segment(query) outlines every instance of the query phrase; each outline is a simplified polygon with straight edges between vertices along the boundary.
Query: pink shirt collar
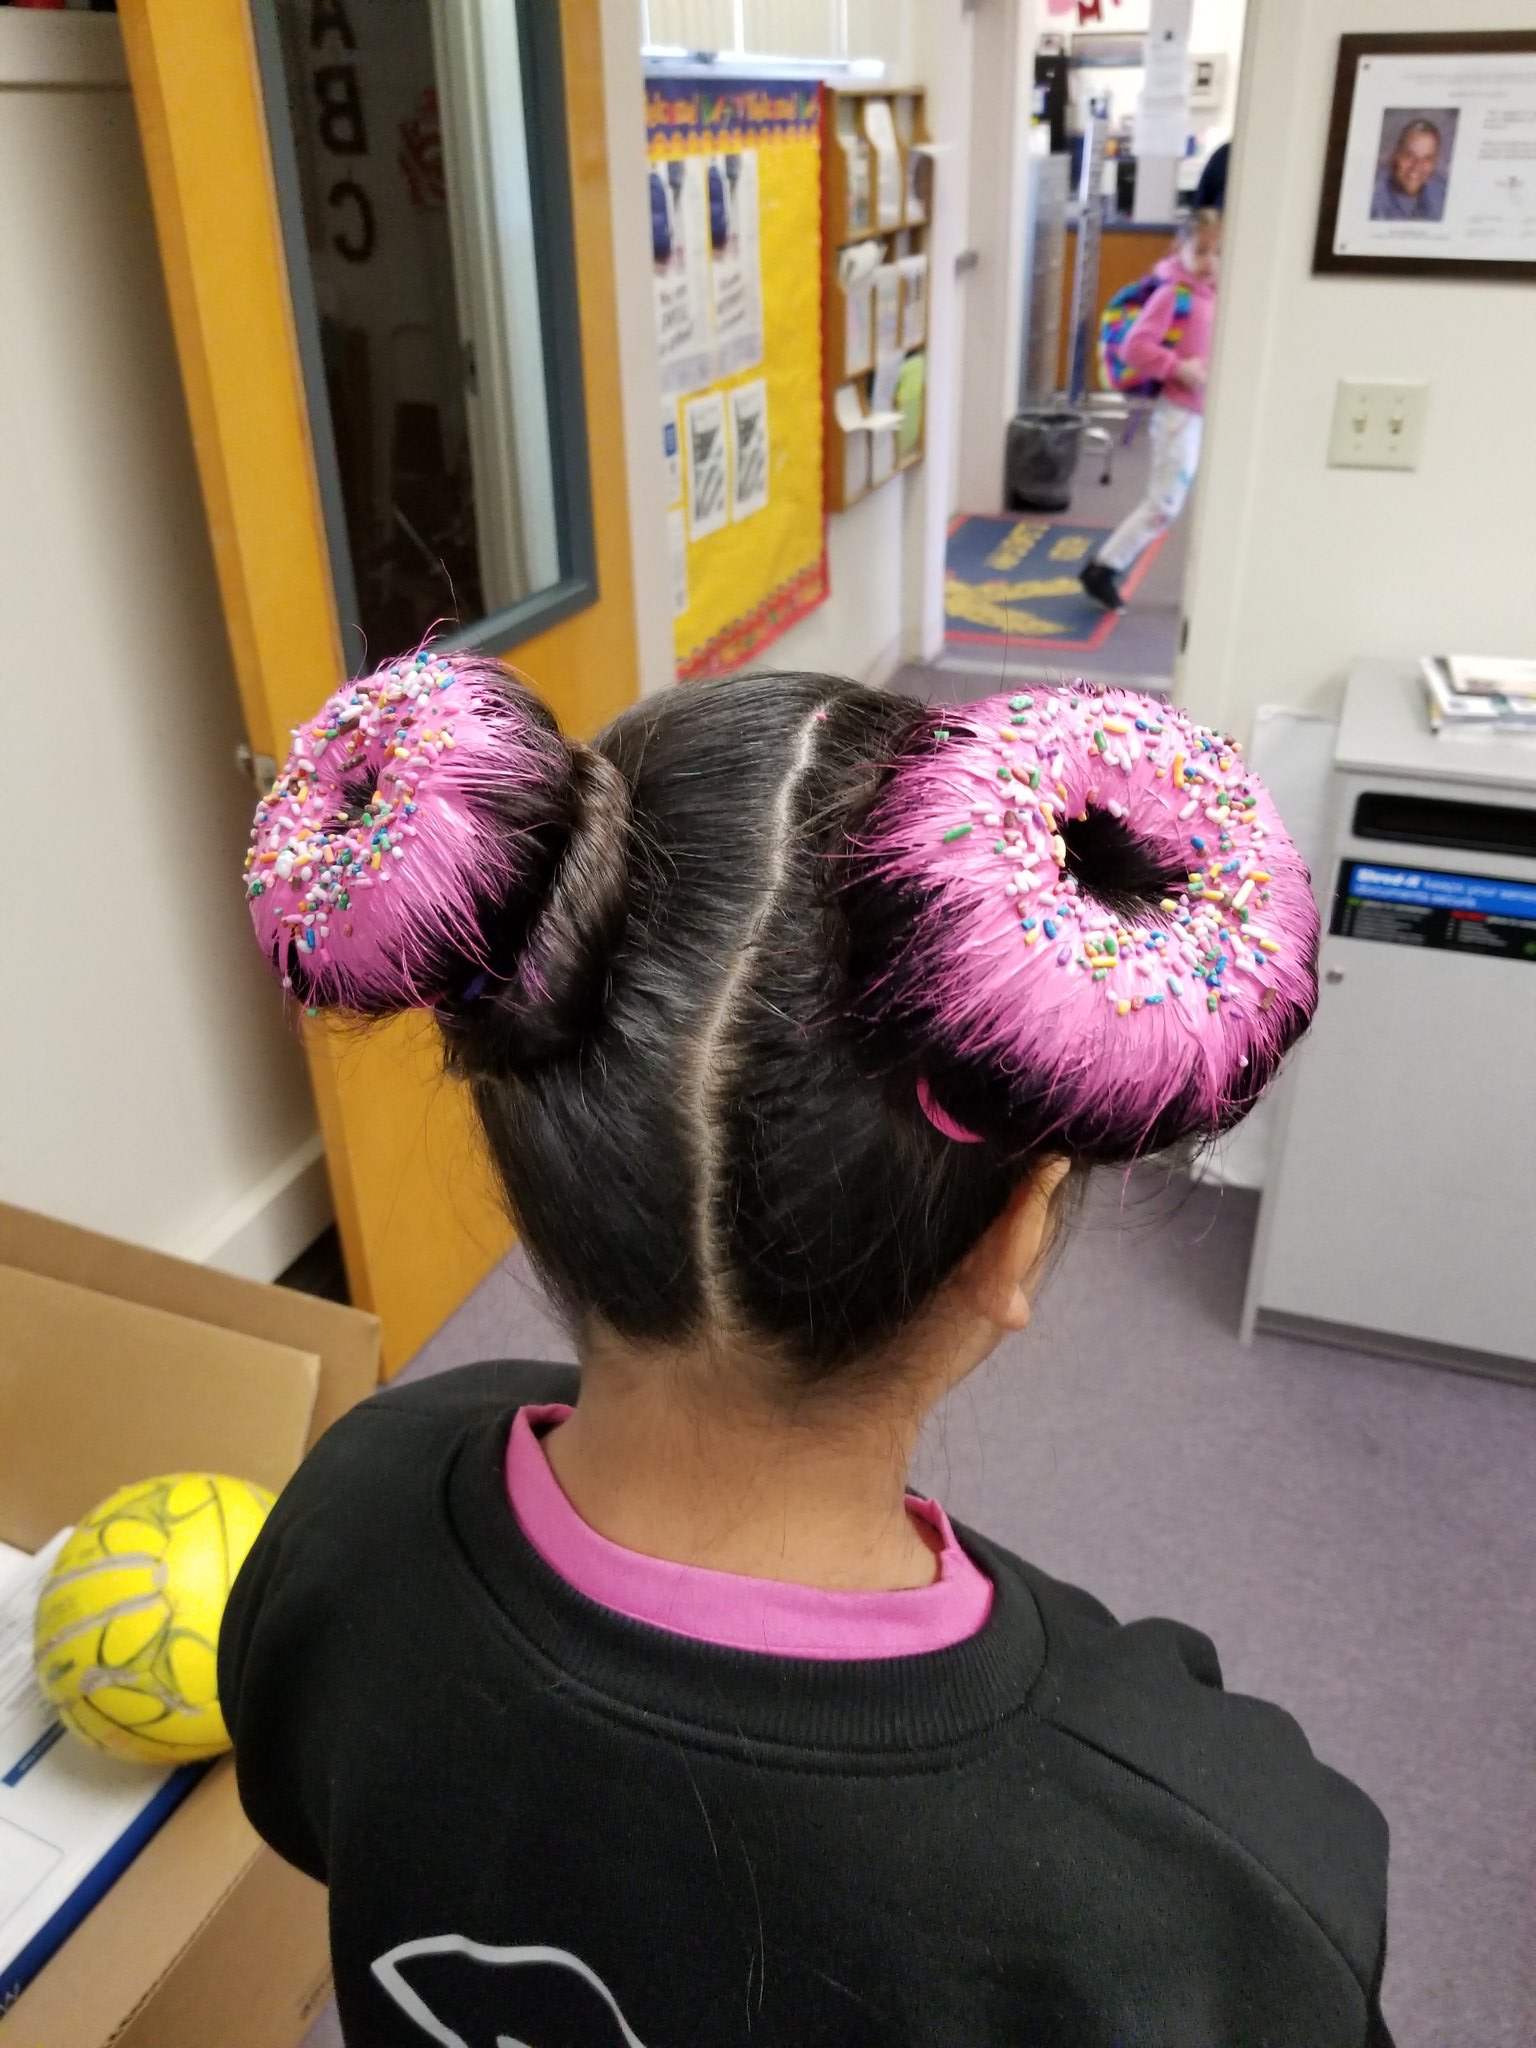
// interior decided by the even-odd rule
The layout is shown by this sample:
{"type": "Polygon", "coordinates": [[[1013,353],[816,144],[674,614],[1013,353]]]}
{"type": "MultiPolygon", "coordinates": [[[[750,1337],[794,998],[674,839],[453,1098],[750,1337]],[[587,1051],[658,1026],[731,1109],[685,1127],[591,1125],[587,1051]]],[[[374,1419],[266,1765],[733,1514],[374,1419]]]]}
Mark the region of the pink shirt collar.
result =
{"type": "Polygon", "coordinates": [[[546,1563],[574,1589],[604,1607],[656,1628],[717,1645],[776,1656],[823,1660],[867,1660],[924,1654],[953,1646],[978,1632],[988,1618],[993,1596],[992,1583],[959,1544],[940,1504],[909,1495],[908,1509],[941,1535],[938,1576],[930,1586],[903,1591],[836,1591],[727,1573],[653,1558],[614,1544],[586,1525],[566,1498],[545,1455],[539,1433],[569,1418],[570,1406],[552,1404],[519,1408],[510,1433],[505,1466],[508,1496],[521,1530],[546,1563]]]}

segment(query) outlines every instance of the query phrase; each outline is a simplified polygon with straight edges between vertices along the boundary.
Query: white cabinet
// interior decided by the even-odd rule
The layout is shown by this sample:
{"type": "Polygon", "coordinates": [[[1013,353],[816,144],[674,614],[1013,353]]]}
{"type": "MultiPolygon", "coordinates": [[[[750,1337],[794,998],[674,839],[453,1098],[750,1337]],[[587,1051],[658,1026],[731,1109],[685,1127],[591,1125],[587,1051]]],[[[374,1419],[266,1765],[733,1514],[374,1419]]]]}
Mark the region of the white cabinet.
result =
{"type": "Polygon", "coordinates": [[[1419,688],[1412,672],[1374,667],[1352,680],[1335,773],[1335,827],[1330,870],[1317,878],[1326,922],[1383,935],[1324,937],[1318,1017],[1284,1084],[1280,1143],[1263,1204],[1247,1305],[1247,1324],[1499,1372],[1536,1366],[1536,919],[1526,932],[1520,913],[1536,909],[1536,745],[1434,740],[1411,726],[1419,688]],[[1369,906],[1339,909],[1334,898],[1342,875],[1369,891],[1374,876],[1420,876],[1428,899],[1485,900],[1489,884],[1509,884],[1509,916],[1369,906]],[[1385,818],[1395,836],[1374,836],[1385,818]],[[1473,779],[1479,755],[1487,780],[1473,779]]]}

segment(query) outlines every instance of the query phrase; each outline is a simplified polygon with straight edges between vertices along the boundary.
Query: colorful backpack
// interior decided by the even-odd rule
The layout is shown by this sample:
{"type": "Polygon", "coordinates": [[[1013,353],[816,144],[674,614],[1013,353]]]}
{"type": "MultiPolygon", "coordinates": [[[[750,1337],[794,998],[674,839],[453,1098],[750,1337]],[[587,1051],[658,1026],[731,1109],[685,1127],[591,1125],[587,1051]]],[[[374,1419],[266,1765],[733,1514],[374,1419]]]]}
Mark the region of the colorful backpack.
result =
{"type": "MultiPolygon", "coordinates": [[[[1142,378],[1125,360],[1124,345],[1128,334],[1161,281],[1154,273],[1149,273],[1116,291],[1101,313],[1098,334],[1098,364],[1101,386],[1132,396],[1157,396],[1162,387],[1160,381],[1142,378]]],[[[1166,345],[1176,347],[1181,338],[1191,305],[1191,294],[1185,285],[1177,285],[1173,317],[1165,336],[1166,345]]]]}

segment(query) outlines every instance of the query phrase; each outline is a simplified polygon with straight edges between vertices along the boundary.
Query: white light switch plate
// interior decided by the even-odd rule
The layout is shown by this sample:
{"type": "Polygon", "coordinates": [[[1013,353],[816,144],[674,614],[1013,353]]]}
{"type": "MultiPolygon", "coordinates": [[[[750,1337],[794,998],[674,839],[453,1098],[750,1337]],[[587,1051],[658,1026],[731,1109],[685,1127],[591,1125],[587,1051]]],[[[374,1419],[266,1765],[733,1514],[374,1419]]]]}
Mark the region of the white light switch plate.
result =
{"type": "Polygon", "coordinates": [[[1423,383],[1374,383],[1343,379],[1338,385],[1328,453],[1328,465],[1411,470],[1418,468],[1429,386],[1423,383]]]}

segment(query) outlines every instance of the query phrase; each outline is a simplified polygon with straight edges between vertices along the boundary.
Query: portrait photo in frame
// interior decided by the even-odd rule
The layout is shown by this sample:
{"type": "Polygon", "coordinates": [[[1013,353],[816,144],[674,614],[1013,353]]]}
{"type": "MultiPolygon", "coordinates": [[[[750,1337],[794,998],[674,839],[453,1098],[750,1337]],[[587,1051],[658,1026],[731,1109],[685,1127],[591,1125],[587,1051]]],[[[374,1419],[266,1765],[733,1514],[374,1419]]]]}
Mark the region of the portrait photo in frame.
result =
{"type": "Polygon", "coordinates": [[[1313,261],[1314,272],[1536,280],[1536,31],[1341,36],[1313,261]]]}

